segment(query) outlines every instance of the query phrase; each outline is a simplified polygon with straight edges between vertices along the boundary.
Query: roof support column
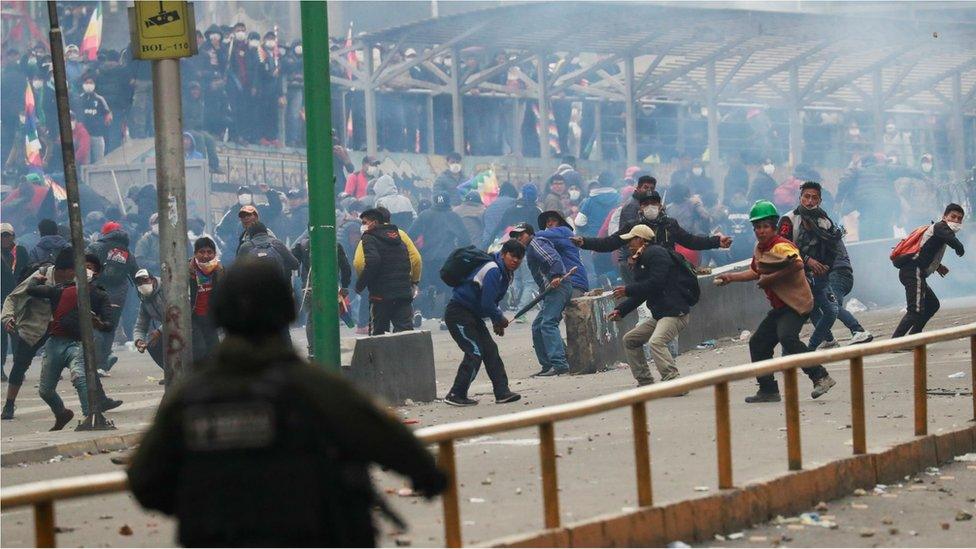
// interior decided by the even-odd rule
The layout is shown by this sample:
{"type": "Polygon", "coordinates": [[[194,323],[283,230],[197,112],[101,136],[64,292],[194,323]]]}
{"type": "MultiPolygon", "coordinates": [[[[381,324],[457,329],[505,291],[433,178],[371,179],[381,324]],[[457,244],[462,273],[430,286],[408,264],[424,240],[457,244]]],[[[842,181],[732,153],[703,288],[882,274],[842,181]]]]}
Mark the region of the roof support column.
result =
{"type": "Polygon", "coordinates": [[[880,68],[873,72],[873,88],[874,96],[873,113],[874,135],[874,152],[880,152],[885,153],[884,148],[884,128],[885,124],[884,115],[884,93],[882,87],[882,73],[880,68]]]}
{"type": "Polygon", "coordinates": [[[602,101],[599,100],[595,102],[594,109],[593,143],[589,157],[590,160],[603,161],[603,156],[602,150],[603,144],[602,121],[602,101]]]}
{"type": "Polygon", "coordinates": [[[548,83],[546,56],[541,53],[536,56],[539,111],[539,130],[540,154],[542,173],[545,175],[549,174],[551,170],[550,162],[549,129],[548,83]]]}
{"type": "Polygon", "coordinates": [[[627,56],[624,60],[625,114],[626,156],[628,166],[636,165],[638,161],[636,127],[636,106],[634,90],[634,60],[633,56],[627,56]]]}
{"type": "Polygon", "coordinates": [[[789,164],[794,167],[798,164],[802,162],[803,152],[803,127],[801,115],[801,109],[798,67],[794,64],[789,70],[790,98],[789,121],[789,164]]]}
{"type": "Polygon", "coordinates": [[[452,117],[453,145],[454,151],[462,155],[465,153],[464,144],[463,108],[462,97],[460,87],[461,83],[460,74],[462,63],[458,49],[451,49],[452,62],[450,78],[450,88],[452,99],[452,117]]]}
{"type": "Polygon", "coordinates": [[[957,72],[952,77],[952,96],[951,119],[949,126],[950,140],[952,144],[953,164],[953,168],[955,172],[955,180],[961,180],[965,173],[966,169],[966,145],[964,127],[961,73],[957,72]]]}
{"type": "Polygon", "coordinates": [[[524,105],[521,99],[517,97],[512,100],[513,110],[512,137],[512,154],[519,157],[523,156],[523,140],[522,129],[524,118],[524,105]]]}
{"type": "Polygon", "coordinates": [[[365,59],[366,79],[364,84],[365,114],[366,133],[367,155],[376,156],[378,150],[377,139],[377,118],[375,89],[373,79],[374,68],[373,45],[369,44],[364,48],[365,59]]]}
{"type": "Polygon", "coordinates": [[[716,72],[715,61],[711,61],[707,66],[706,76],[707,82],[706,96],[707,110],[707,128],[708,150],[708,174],[712,179],[717,181],[719,177],[718,171],[720,162],[719,139],[718,127],[719,123],[717,92],[716,72]]]}
{"type": "Polygon", "coordinates": [[[435,138],[434,133],[435,129],[434,116],[434,109],[433,92],[426,95],[426,150],[427,154],[434,154],[435,144],[435,138]]]}

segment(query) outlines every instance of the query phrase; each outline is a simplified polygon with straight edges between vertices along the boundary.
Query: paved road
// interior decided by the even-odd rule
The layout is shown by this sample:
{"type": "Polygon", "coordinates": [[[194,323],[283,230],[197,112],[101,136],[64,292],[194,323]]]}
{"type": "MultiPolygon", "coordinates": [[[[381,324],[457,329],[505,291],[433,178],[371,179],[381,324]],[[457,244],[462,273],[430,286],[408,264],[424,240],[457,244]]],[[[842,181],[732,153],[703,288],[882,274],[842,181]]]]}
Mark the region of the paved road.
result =
{"type": "Polygon", "coordinates": [[[785,517],[742,532],[727,533],[704,547],[858,547],[971,547],[976,539],[976,460],[976,454],[967,454],[971,461],[957,462],[941,468],[932,468],[908,481],[896,485],[880,486],[863,494],[853,495],[807,511],[808,516],[785,517]]]}
{"type": "MultiPolygon", "coordinates": [[[[464,542],[474,543],[542,527],[542,511],[536,433],[529,429],[492,437],[482,437],[459,442],[458,457],[464,542]]],[[[567,523],[636,506],[629,413],[620,410],[556,426],[562,520],[567,523]]],[[[712,394],[702,389],[686,397],[652,403],[649,408],[655,501],[661,503],[708,494],[716,488],[712,394]]],[[[418,420],[421,427],[539,407],[606,394],[635,386],[628,369],[620,368],[594,375],[538,379],[528,377],[539,368],[532,353],[528,324],[514,325],[501,348],[514,388],[525,396],[519,403],[495,406],[486,377],[481,375],[471,390],[482,403],[462,410],[435,403],[397,408],[402,417],[418,420]]],[[[126,495],[71,501],[58,506],[58,525],[69,530],[58,538],[64,545],[155,546],[173,540],[173,525],[165,519],[136,511],[126,495]],[[123,523],[132,527],[132,537],[117,534],[123,523]]],[[[731,386],[734,473],[737,484],[786,471],[785,429],[782,405],[745,405],[741,399],[755,391],[755,384],[742,381],[731,386]]],[[[892,354],[865,359],[869,448],[876,449],[910,437],[912,427],[910,354],[892,354]]],[[[815,402],[808,397],[810,382],[801,378],[801,420],[805,463],[811,465],[850,455],[849,402],[846,365],[827,366],[840,383],[831,393],[815,402]]],[[[135,429],[152,415],[154,397],[160,388],[146,377],[159,374],[144,356],[127,356],[107,384],[111,393],[134,392],[118,413],[110,413],[124,429],[135,429]]],[[[930,348],[929,388],[968,390],[969,344],[959,341],[930,348]],[[965,379],[949,379],[948,375],[961,370],[967,371],[965,379]]],[[[440,501],[426,502],[414,497],[386,496],[413,527],[406,535],[415,546],[443,544],[440,501]]],[[[44,479],[115,470],[105,454],[53,463],[3,469],[2,486],[44,479]]],[[[686,352],[677,362],[683,373],[694,373],[748,362],[746,343],[725,341],[715,350],[686,352]]],[[[966,425],[971,413],[969,396],[930,397],[930,433],[966,425]]],[[[439,396],[450,386],[460,353],[435,324],[433,328],[439,396]]],[[[43,410],[24,412],[28,423],[3,422],[3,451],[24,437],[43,437],[49,419],[43,410]]],[[[24,546],[32,540],[29,511],[5,512],[0,518],[5,546],[24,546]]],[[[972,321],[976,300],[946,303],[930,328],[946,327],[972,321]]],[[[896,310],[859,314],[864,324],[877,334],[889,334],[899,315],[896,310]]],[[[405,485],[401,479],[377,472],[379,490],[393,492],[405,485]]],[[[381,522],[384,544],[393,544],[393,527],[381,522]]],[[[36,380],[36,368],[29,375],[25,393],[36,380]]],[[[23,410],[41,405],[23,400],[23,410]]]]}

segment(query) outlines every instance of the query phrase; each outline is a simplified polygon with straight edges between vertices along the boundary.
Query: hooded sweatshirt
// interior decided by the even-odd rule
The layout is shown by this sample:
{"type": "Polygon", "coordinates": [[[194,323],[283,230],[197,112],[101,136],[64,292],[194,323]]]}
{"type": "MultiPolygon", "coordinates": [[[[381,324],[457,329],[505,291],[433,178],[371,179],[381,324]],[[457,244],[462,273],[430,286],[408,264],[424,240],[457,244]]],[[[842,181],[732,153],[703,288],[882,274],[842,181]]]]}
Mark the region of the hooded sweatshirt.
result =
{"type": "Polygon", "coordinates": [[[127,280],[134,284],[134,275],[139,269],[136,259],[129,249],[129,236],[124,230],[118,229],[101,236],[97,242],[90,244],[86,252],[97,256],[103,267],[98,279],[100,285],[109,290],[123,286],[127,280]]]}
{"type": "Polygon", "coordinates": [[[375,207],[385,207],[391,214],[391,220],[394,224],[408,226],[411,224],[416,216],[416,212],[412,204],[409,199],[399,194],[399,191],[393,179],[390,175],[384,174],[377,179],[373,187],[376,198],[375,207]]]}
{"type": "Polygon", "coordinates": [[[579,213],[575,218],[576,225],[583,236],[596,236],[605,219],[611,211],[617,207],[620,201],[620,194],[611,187],[601,187],[592,190],[590,196],[581,203],[579,213]]]}
{"type": "Polygon", "coordinates": [[[156,287],[150,295],[146,296],[139,294],[140,303],[140,308],[136,322],[133,331],[133,340],[137,341],[141,340],[146,342],[150,341],[148,335],[150,330],[154,330],[161,326],[165,309],[165,304],[161,285],[157,282],[156,287]]]}
{"type": "Polygon", "coordinates": [[[44,263],[53,263],[59,252],[63,249],[70,247],[70,243],[62,235],[49,235],[41,237],[37,244],[29,251],[29,261],[31,265],[38,266],[44,263]]]}

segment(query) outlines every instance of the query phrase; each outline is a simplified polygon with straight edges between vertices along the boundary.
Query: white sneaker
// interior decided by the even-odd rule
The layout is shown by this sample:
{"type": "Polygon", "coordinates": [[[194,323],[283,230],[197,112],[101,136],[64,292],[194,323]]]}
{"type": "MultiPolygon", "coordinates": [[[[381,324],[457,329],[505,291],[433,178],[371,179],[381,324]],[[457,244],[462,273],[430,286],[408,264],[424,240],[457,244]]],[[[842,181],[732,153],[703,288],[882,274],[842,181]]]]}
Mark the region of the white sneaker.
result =
{"type": "Polygon", "coordinates": [[[102,369],[98,369],[96,374],[100,377],[104,378],[108,377],[112,377],[112,375],[107,371],[102,369]]]}
{"type": "Polygon", "coordinates": [[[862,331],[858,332],[853,332],[850,342],[851,345],[870,342],[874,339],[874,335],[867,331],[862,331]]]}
{"type": "Polygon", "coordinates": [[[839,348],[839,343],[835,340],[824,340],[817,348],[817,350],[823,350],[835,348],[839,348]]]}

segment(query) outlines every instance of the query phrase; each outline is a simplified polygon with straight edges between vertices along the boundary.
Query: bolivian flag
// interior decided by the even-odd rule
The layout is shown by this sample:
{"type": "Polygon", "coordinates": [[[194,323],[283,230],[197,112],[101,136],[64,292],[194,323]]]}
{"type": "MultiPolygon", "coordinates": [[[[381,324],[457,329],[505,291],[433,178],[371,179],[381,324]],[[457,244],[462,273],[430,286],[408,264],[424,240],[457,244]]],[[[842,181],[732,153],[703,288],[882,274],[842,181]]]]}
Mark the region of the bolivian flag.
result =
{"type": "Polygon", "coordinates": [[[494,170],[490,168],[477,174],[467,181],[456,187],[462,196],[471,191],[477,191],[479,194],[484,205],[489,205],[497,198],[499,191],[499,187],[494,170]]]}
{"type": "Polygon", "coordinates": [[[25,148],[25,158],[27,166],[43,167],[43,161],[41,155],[41,144],[37,133],[34,96],[30,85],[28,84],[25,91],[24,108],[25,121],[24,122],[25,148]]]}
{"type": "Polygon", "coordinates": [[[90,61],[96,60],[102,37],[102,17],[101,6],[97,5],[89,21],[80,49],[82,54],[90,61]]]}

